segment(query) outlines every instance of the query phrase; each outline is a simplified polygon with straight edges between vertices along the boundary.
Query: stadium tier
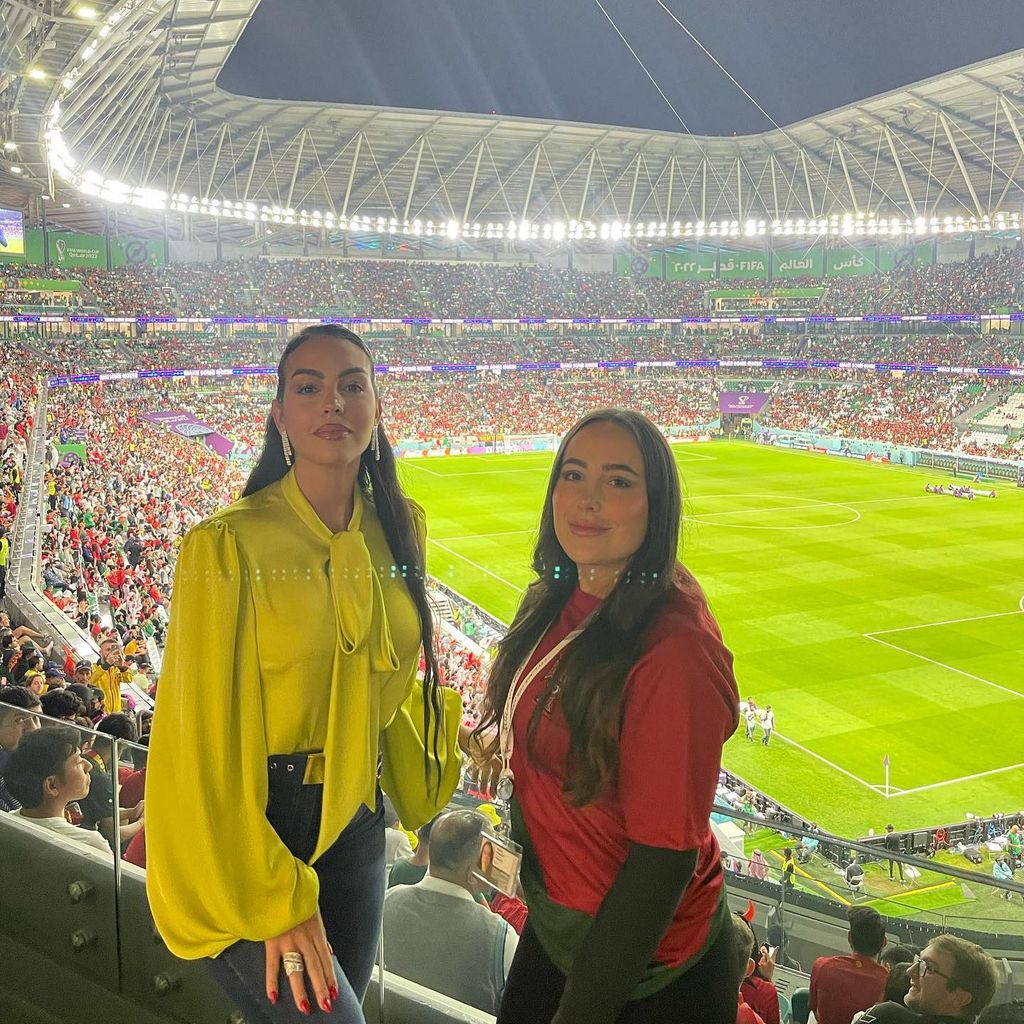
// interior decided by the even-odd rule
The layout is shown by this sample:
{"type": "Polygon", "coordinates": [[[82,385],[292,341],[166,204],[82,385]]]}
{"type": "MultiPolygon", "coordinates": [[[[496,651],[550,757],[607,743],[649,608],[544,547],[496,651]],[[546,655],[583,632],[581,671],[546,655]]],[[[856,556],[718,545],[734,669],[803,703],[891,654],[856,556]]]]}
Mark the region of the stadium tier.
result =
{"type": "MultiPolygon", "coordinates": [[[[986,881],[1013,838],[1014,815],[991,815],[1008,797],[1004,751],[1015,745],[1018,728],[1001,703],[1013,691],[1021,618],[1003,609],[1019,588],[1024,417],[1024,337],[1005,324],[770,322],[761,315],[745,323],[577,325],[368,325],[364,335],[378,363],[385,425],[409,491],[428,511],[432,606],[439,621],[438,656],[444,682],[461,694],[464,727],[476,727],[494,651],[529,579],[529,550],[554,443],[586,411],[613,405],[641,410],[671,438],[687,491],[683,555],[705,584],[735,655],[744,700],[773,700],[781,725],[770,745],[735,735],[726,745],[715,818],[731,887],[770,921],[790,902],[775,1000],[783,1021],[816,955],[844,948],[812,922],[818,907],[870,906],[900,924],[905,943],[926,944],[940,906],[944,928],[992,930],[986,881]],[[898,816],[900,854],[928,854],[930,864],[897,879],[871,833],[898,816]],[[901,734],[883,709],[894,700],[914,710],[901,734]],[[956,731],[970,752],[921,753],[956,731]],[[976,550],[988,569],[984,580],[963,568],[962,553],[976,550]],[[790,842],[799,858],[799,881],[787,882],[790,842]],[[857,861],[835,835],[862,837],[857,861]],[[821,679],[839,674],[845,694],[838,699],[821,679]],[[846,882],[851,862],[867,873],[856,889],[846,882]],[[964,802],[986,814],[959,823],[964,802]],[[945,622],[962,622],[953,638],[938,633],[945,622]],[[979,848],[980,866],[962,855],[979,848]]],[[[187,531],[238,495],[260,446],[288,324],[143,324],[38,319],[6,322],[1,340],[0,525],[15,526],[35,436],[45,441],[39,572],[43,595],[96,648],[115,637],[131,653],[135,676],[123,694],[147,729],[171,607],[177,554],[187,531]],[[45,429],[36,431],[37,401],[45,392],[45,429]]],[[[625,279],[606,292],[586,275],[355,263],[251,263],[80,274],[81,297],[106,313],[230,315],[292,311],[320,316],[357,309],[379,318],[471,311],[511,315],[537,303],[547,312],[617,314],[609,293],[638,311],[684,315],[706,306],[706,290],[664,287],[648,291],[625,279]],[[310,289],[332,296],[330,306],[309,305],[310,289]]],[[[995,260],[979,285],[957,273],[902,281],[901,309],[965,302],[990,310],[1005,267],[995,260]]],[[[842,311],[887,308],[874,280],[864,290],[828,289],[842,311]]],[[[1024,918],[1010,899],[998,909],[1003,946],[1024,934],[1024,918]]],[[[473,805],[491,797],[485,779],[469,767],[458,799],[473,805]]],[[[144,830],[124,849],[126,878],[146,860],[144,830]]],[[[17,680],[21,651],[6,648],[4,669],[17,680]]],[[[124,741],[121,758],[144,763],[145,749],[124,741]]],[[[122,783],[131,793],[142,781],[123,764],[122,783]]],[[[69,654],[40,635],[48,659],[69,654]]]]}
{"type": "Polygon", "coordinates": [[[583,271],[529,264],[448,263],[411,260],[254,258],[224,262],[125,266],[112,269],[5,263],[5,313],[58,307],[95,310],[109,316],[325,316],[469,318],[569,317],[681,317],[702,315],[713,309],[735,309],[760,294],[762,312],[768,295],[777,298],[766,307],[810,311],[824,315],[900,315],[1007,312],[1021,308],[1024,250],[1008,246],[972,259],[921,266],[907,265],[867,276],[782,279],[730,278],[722,283],[583,271]],[[70,281],[76,290],[62,292],[54,282],[70,281]]]}

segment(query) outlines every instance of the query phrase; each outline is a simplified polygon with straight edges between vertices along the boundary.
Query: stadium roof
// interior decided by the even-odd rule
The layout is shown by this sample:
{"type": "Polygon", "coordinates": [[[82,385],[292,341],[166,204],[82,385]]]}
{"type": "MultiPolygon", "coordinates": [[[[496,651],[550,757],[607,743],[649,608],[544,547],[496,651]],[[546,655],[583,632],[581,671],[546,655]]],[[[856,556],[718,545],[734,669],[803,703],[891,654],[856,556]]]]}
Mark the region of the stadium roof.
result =
{"type": "Polygon", "coordinates": [[[195,236],[256,237],[262,227],[431,234],[472,239],[526,234],[557,241],[566,234],[600,241],[639,237],[805,233],[847,229],[877,232],[880,217],[928,231],[997,227],[996,214],[1020,214],[1024,195],[1024,49],[757,135],[710,137],[514,117],[245,98],[218,88],[217,77],[260,0],[124,0],[90,5],[95,17],[45,16],[25,0],[6,0],[5,31],[0,43],[0,97],[4,139],[15,143],[0,182],[30,181],[49,194],[54,176],[93,198],[137,209],[191,214],[195,236]],[[23,174],[12,179],[9,162],[16,159],[23,174]]]}

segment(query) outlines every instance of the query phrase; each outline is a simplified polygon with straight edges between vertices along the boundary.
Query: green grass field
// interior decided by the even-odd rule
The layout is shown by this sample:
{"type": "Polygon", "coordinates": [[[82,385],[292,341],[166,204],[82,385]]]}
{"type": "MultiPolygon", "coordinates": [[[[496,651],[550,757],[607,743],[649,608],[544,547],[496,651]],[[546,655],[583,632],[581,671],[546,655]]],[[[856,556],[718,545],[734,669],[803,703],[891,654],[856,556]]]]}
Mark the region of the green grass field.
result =
{"type": "MultiPolygon", "coordinates": [[[[920,827],[1024,807],[1024,491],[997,481],[998,498],[968,501],[923,493],[926,480],[949,482],[942,474],[725,441],[676,449],[687,498],[682,557],[703,585],[733,653],[741,695],[775,707],[778,731],[770,747],[745,742],[741,731],[726,744],[725,764],[763,790],[834,833],[858,837],[891,821],[899,828],[920,827]],[[889,796],[885,793],[885,755],[891,762],[889,796]]],[[[454,457],[401,463],[403,480],[429,513],[429,571],[507,623],[530,577],[529,559],[552,455],[454,457]]]]}

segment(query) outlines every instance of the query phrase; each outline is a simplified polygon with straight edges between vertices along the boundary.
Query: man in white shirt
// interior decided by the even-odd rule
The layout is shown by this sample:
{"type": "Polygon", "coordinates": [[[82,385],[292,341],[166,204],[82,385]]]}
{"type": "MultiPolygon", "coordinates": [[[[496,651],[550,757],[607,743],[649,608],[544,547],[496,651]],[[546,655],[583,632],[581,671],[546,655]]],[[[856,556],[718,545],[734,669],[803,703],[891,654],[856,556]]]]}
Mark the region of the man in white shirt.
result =
{"type": "Polygon", "coordinates": [[[763,733],[762,740],[762,744],[768,746],[775,728],[775,716],[771,705],[769,703],[764,710],[762,720],[762,727],[763,733]]]}
{"type": "Polygon", "coordinates": [[[519,938],[505,920],[475,901],[475,895],[485,887],[474,875],[480,855],[481,833],[488,820],[474,810],[456,810],[442,816],[434,823],[430,838],[430,860],[428,874],[416,885],[397,886],[389,890],[384,901],[384,961],[386,970],[490,1014],[496,1014],[519,938]]]}
{"type": "Polygon", "coordinates": [[[10,813],[80,844],[112,861],[112,849],[98,832],[75,827],[66,819],[65,810],[69,803],[83,799],[89,793],[91,764],[82,756],[78,743],[78,731],[68,727],[59,726],[34,731],[24,736],[6,762],[5,781],[10,792],[22,805],[20,809],[10,813]]]}

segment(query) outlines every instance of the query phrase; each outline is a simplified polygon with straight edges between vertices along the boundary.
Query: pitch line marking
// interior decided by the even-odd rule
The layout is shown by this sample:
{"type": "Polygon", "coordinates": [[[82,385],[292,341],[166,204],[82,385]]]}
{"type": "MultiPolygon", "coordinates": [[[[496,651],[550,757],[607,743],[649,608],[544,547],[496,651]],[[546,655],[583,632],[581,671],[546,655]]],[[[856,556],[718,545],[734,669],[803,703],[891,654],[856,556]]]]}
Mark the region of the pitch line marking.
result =
{"type": "Polygon", "coordinates": [[[1020,692],[947,664],[909,650],[905,648],[881,639],[873,634],[863,634],[864,637],[892,649],[979,682],[1002,691],[1019,699],[1024,699],[1024,693],[1020,692]]]}
{"type": "Polygon", "coordinates": [[[454,557],[456,557],[519,593],[523,593],[524,589],[481,565],[464,555],[448,547],[443,543],[437,540],[428,537],[428,541],[434,544],[454,557]]]}
{"type": "Polygon", "coordinates": [[[912,626],[872,631],[863,635],[871,637],[886,634],[928,628],[934,626],[940,626],[981,620],[1020,614],[1024,613],[1024,606],[1021,609],[998,613],[993,613],[921,624],[912,626]]]}
{"type": "Polygon", "coordinates": [[[439,473],[422,464],[422,462],[409,459],[403,459],[399,461],[399,465],[407,465],[421,470],[437,477],[446,477],[448,474],[439,473]]]}
{"type": "Polygon", "coordinates": [[[904,796],[964,782],[972,781],[977,779],[1024,768],[1024,762],[1016,764],[984,771],[952,779],[929,784],[894,793],[893,796],[904,796]]]}
{"type": "Polygon", "coordinates": [[[736,498],[756,497],[761,498],[774,498],[803,501],[803,505],[780,506],[757,509],[735,509],[714,513],[692,514],[688,517],[689,521],[730,528],[757,530],[809,530],[838,527],[855,523],[861,519],[861,513],[850,505],[839,502],[823,501],[791,495],[750,492],[729,496],[736,498]],[[717,516],[752,514],[767,512],[790,511],[817,508],[822,507],[842,508],[853,514],[854,518],[841,523],[829,523],[806,526],[761,526],[744,523],[739,524],[719,523],[706,521],[717,516]]]}
{"type": "Polygon", "coordinates": [[[439,538],[443,542],[451,542],[469,540],[476,540],[489,539],[495,537],[499,537],[529,534],[533,534],[537,532],[537,528],[526,529],[495,532],[495,533],[454,536],[439,538]]]}
{"type": "Polygon", "coordinates": [[[772,735],[792,746],[811,756],[863,786],[881,796],[883,787],[873,785],[865,781],[853,773],[810,749],[784,735],[776,730],[772,735]]]}
{"type": "Polygon", "coordinates": [[[718,461],[718,457],[708,455],[703,453],[693,452],[687,449],[682,449],[677,445],[672,445],[671,439],[669,443],[676,458],[685,457],[684,461],[718,461]]]}
{"type": "Polygon", "coordinates": [[[437,476],[446,478],[465,477],[478,477],[496,475],[516,475],[526,473],[549,472],[548,468],[544,467],[536,467],[532,468],[526,468],[502,470],[463,471],[448,473],[439,473],[435,471],[427,470],[437,476]]]}

